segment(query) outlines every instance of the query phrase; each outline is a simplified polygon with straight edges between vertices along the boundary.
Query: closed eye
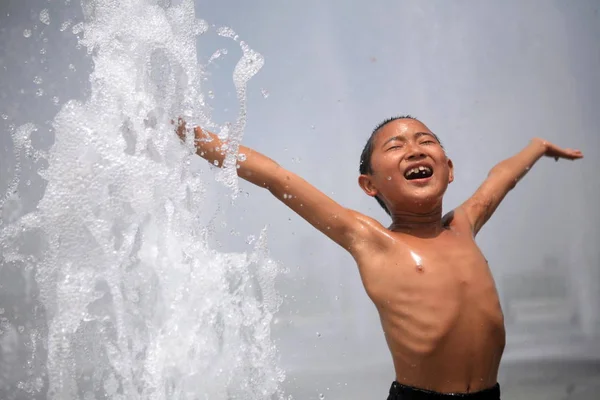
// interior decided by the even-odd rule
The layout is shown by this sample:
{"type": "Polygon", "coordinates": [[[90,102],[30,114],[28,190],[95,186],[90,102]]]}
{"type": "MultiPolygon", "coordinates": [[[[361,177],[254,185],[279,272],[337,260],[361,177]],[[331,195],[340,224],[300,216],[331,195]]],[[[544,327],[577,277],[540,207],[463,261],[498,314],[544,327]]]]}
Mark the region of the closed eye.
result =
{"type": "Polygon", "coordinates": [[[398,149],[402,148],[402,145],[395,145],[390,147],[385,151],[395,150],[393,149],[398,149]]]}
{"type": "Polygon", "coordinates": [[[428,144],[426,145],[432,144],[436,144],[436,142],[432,140],[427,140],[420,143],[423,144],[428,144]]]}

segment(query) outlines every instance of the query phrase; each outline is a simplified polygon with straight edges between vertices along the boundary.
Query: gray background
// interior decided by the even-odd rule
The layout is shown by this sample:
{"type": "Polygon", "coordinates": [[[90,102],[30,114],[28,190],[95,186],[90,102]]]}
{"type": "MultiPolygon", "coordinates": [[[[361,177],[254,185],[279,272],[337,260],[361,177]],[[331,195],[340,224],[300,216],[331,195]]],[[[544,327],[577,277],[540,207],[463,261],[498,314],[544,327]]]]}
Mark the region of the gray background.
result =
{"type": "MultiPolygon", "coordinates": [[[[456,181],[450,186],[444,207],[454,208],[474,191],[494,164],[518,151],[535,135],[584,152],[585,159],[576,163],[542,160],[507,198],[477,239],[489,261],[499,289],[506,318],[508,340],[501,377],[510,393],[524,375],[532,392],[551,381],[554,395],[577,391],[572,382],[599,374],[594,362],[600,359],[600,215],[598,211],[600,155],[600,18],[598,1],[371,1],[272,1],[196,0],[196,14],[211,24],[229,26],[267,59],[264,68],[249,84],[248,122],[243,143],[270,156],[346,206],[388,222],[384,211],[357,186],[359,154],[371,130],[379,121],[392,115],[410,113],[420,118],[440,136],[456,168],[456,181]],[[563,370],[546,366],[557,360],[573,366],[563,370]]],[[[289,270],[277,285],[285,300],[273,329],[288,377],[286,388],[299,399],[316,397],[321,392],[329,398],[383,398],[394,375],[375,308],[368,301],[351,257],[263,191],[243,182],[240,187],[249,194],[229,204],[228,191],[215,186],[213,208],[219,207],[221,226],[214,244],[224,251],[247,251],[246,237],[268,226],[270,254],[289,270]]],[[[5,0],[0,1],[0,115],[0,174],[0,193],[4,193],[15,171],[9,129],[31,121],[41,126],[35,136],[38,147],[47,147],[53,142],[48,123],[66,100],[85,97],[91,63],[70,29],[58,29],[65,19],[82,20],[79,3],[5,0]],[[41,9],[50,8],[51,23],[48,27],[38,20],[41,9]],[[33,30],[30,39],[23,36],[24,29],[33,30]],[[44,83],[34,84],[34,76],[40,76],[44,83]]],[[[219,124],[236,118],[237,106],[231,75],[241,51],[231,42],[210,33],[198,39],[199,63],[204,64],[217,48],[228,47],[229,55],[207,67],[209,78],[205,91],[214,90],[213,117],[219,124]]],[[[9,202],[2,211],[3,222],[10,221],[31,209],[43,192],[43,184],[31,168],[23,173],[32,183],[18,187],[22,202],[9,202]]],[[[11,304],[27,311],[27,290],[18,285],[20,271],[0,268],[0,305],[11,304]]]]}

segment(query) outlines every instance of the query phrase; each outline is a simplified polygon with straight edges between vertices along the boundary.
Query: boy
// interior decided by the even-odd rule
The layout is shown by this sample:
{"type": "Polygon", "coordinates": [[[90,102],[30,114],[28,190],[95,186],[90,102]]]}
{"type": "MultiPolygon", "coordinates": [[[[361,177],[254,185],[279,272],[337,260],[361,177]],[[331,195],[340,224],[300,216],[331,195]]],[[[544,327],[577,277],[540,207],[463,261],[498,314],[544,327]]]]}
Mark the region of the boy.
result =
{"type": "MultiPolygon", "coordinates": [[[[501,399],[497,375],[505,343],[504,320],[494,282],[486,260],[475,242],[475,237],[505,196],[542,156],[572,160],[584,157],[579,150],[564,149],[540,139],[534,139],[518,154],[496,165],[474,195],[453,211],[442,216],[442,199],[449,183],[453,182],[453,163],[447,156],[437,136],[418,120],[409,116],[387,119],[374,130],[361,155],[359,185],[366,194],[375,198],[393,220],[388,229],[375,220],[355,211],[344,208],[298,176],[286,170],[267,157],[243,146],[238,151],[246,156],[237,169],[239,177],[266,189],[312,225],[349,252],[356,261],[366,292],[378,310],[395,369],[396,379],[392,384],[388,400],[407,399],[440,399],[461,397],[472,399],[501,399]]],[[[213,134],[203,132],[199,127],[194,129],[197,154],[221,167],[225,156],[220,150],[223,143],[213,134]]],[[[177,134],[185,140],[185,123],[180,119],[177,134]]]]}

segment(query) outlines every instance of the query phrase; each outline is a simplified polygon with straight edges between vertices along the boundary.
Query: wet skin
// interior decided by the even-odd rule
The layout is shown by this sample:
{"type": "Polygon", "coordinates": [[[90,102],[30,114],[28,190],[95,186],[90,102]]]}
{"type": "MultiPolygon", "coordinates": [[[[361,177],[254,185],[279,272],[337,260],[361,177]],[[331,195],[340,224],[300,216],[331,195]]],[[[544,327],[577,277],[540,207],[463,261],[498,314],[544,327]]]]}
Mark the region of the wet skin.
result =
{"type": "MultiPolygon", "coordinates": [[[[359,176],[359,185],[368,196],[376,196],[384,202],[393,220],[389,228],[360,213],[343,207],[297,175],[285,169],[270,158],[241,145],[238,152],[246,156],[245,161],[238,163],[238,175],[249,182],[267,189],[278,199],[351,254],[356,261],[364,287],[377,308],[385,336],[393,359],[397,381],[403,384],[444,393],[467,393],[489,388],[497,382],[497,374],[505,342],[505,334],[503,316],[494,282],[486,260],[475,242],[475,236],[494,212],[505,196],[542,156],[575,160],[583,157],[581,151],[561,148],[541,139],[534,139],[519,153],[497,164],[477,191],[456,209],[442,216],[442,200],[448,185],[454,180],[453,164],[428,128],[418,120],[400,119],[386,125],[376,134],[372,159],[372,173],[359,176]],[[424,169],[434,172],[411,180],[407,174],[415,168],[422,173],[424,169]]],[[[224,155],[220,150],[223,143],[213,134],[194,128],[197,154],[215,165],[223,166],[224,155]]],[[[186,136],[185,123],[181,120],[176,131],[183,140],[186,136]]]]}
{"type": "Polygon", "coordinates": [[[388,245],[381,251],[358,260],[361,277],[367,293],[378,309],[383,329],[393,360],[398,382],[408,385],[440,392],[472,392],[491,387],[497,382],[497,373],[505,342],[504,320],[493,278],[486,261],[475,242],[468,222],[463,212],[457,211],[441,232],[432,237],[422,238],[406,233],[392,233],[388,235],[388,245]]]}
{"type": "Polygon", "coordinates": [[[439,143],[424,124],[413,120],[400,120],[385,126],[376,136],[372,161],[373,174],[361,177],[358,182],[368,195],[382,199],[394,217],[394,223],[387,229],[375,229],[373,235],[382,235],[381,250],[356,257],[365,290],[378,309],[385,336],[393,359],[398,383],[441,392],[473,392],[491,387],[496,383],[499,364],[505,343],[505,336],[503,316],[492,275],[485,259],[475,242],[473,232],[467,216],[461,208],[442,218],[442,197],[453,177],[453,166],[439,143]],[[404,174],[416,165],[424,165],[433,170],[433,175],[428,179],[408,180],[404,174]]]}

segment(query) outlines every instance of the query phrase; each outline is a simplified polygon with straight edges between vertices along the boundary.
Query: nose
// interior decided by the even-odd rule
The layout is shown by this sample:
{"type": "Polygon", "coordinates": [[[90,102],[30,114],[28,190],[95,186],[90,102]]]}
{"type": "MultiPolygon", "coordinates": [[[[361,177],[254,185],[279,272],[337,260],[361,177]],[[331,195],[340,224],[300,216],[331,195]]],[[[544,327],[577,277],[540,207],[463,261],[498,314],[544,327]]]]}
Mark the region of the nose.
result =
{"type": "Polygon", "coordinates": [[[410,149],[406,157],[406,159],[410,161],[419,160],[425,157],[427,155],[420,150],[421,149],[415,148],[414,147],[410,149]]]}

